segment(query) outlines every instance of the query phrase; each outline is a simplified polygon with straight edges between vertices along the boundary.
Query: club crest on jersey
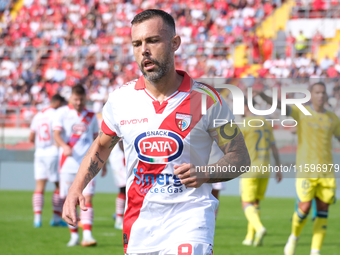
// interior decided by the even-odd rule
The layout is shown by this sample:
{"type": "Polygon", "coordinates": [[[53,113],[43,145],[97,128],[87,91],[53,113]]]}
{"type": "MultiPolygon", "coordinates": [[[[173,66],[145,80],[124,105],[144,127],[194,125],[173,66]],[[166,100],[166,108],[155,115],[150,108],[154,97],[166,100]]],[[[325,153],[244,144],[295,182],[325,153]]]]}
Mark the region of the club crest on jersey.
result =
{"type": "Polygon", "coordinates": [[[183,113],[176,113],[176,117],[175,119],[176,125],[179,129],[180,131],[184,131],[189,127],[191,123],[192,115],[183,113]]]}
{"type": "Polygon", "coordinates": [[[166,164],[180,157],[183,151],[183,140],[177,133],[166,130],[156,130],[154,131],[150,131],[144,132],[137,136],[134,143],[134,146],[140,160],[152,164],[166,164]]]}
{"type": "Polygon", "coordinates": [[[72,126],[72,130],[74,134],[80,135],[87,131],[87,126],[84,124],[75,124],[72,126]]]}

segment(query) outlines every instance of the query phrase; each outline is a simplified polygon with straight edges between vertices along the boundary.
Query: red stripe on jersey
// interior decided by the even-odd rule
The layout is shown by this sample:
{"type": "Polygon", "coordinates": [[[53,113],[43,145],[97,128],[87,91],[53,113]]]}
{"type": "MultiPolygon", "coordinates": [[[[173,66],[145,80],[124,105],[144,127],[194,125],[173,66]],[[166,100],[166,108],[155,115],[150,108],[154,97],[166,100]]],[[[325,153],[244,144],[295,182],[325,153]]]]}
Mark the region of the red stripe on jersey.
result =
{"type": "MultiPolygon", "coordinates": [[[[160,129],[164,129],[175,132],[181,136],[184,139],[203,116],[201,113],[201,93],[194,91],[192,91],[173,112],[166,117],[163,121],[159,128],[160,129]],[[182,132],[178,130],[175,119],[178,112],[192,115],[192,119],[190,127],[186,130],[182,132]]],[[[128,243],[130,236],[131,230],[133,225],[138,218],[140,213],[146,193],[141,193],[141,186],[144,190],[152,187],[153,185],[148,185],[142,186],[136,184],[137,177],[135,177],[133,182],[130,187],[127,193],[127,197],[128,201],[127,209],[125,213],[123,227],[123,232],[124,252],[127,253],[128,243]],[[126,237],[127,243],[124,242],[126,237]],[[124,239],[124,234],[126,236],[124,239]]],[[[166,166],[165,164],[148,164],[148,163],[139,161],[137,169],[144,169],[143,174],[151,174],[155,175],[159,174],[163,171],[166,166]]],[[[214,103],[212,99],[207,98],[207,109],[209,109],[214,103]]]]}
{"type": "Polygon", "coordinates": [[[155,100],[152,102],[155,109],[156,114],[162,114],[164,110],[168,103],[168,101],[163,101],[161,105],[160,102],[156,100],[155,100]]]}
{"type": "Polygon", "coordinates": [[[104,121],[103,119],[101,126],[101,130],[107,135],[112,136],[117,136],[117,134],[108,127],[104,121]]]}
{"type": "MultiPolygon", "coordinates": [[[[129,240],[132,226],[140,215],[140,210],[143,204],[144,199],[147,192],[141,192],[141,187],[145,191],[153,186],[152,182],[148,185],[140,185],[136,184],[137,178],[135,175],[134,181],[129,188],[127,195],[128,203],[127,209],[125,213],[123,225],[123,234],[124,252],[127,253],[128,243],[129,242],[125,243],[124,239],[124,235],[127,235],[127,240],[129,240]]],[[[136,169],[144,169],[143,175],[152,173],[155,174],[160,174],[166,166],[165,164],[149,164],[141,161],[140,160],[136,169]]]]}
{"type": "MultiPolygon", "coordinates": [[[[78,134],[74,133],[72,133],[70,137],[70,140],[68,144],[72,149],[74,146],[79,140],[82,134],[83,133],[78,134]]],[[[82,122],[86,124],[88,126],[90,123],[94,115],[94,112],[87,112],[86,114],[81,121],[82,122]]]]}
{"type": "Polygon", "coordinates": [[[59,171],[60,173],[61,169],[67,158],[68,157],[64,155],[66,154],[62,153],[59,164],[59,171]]]}

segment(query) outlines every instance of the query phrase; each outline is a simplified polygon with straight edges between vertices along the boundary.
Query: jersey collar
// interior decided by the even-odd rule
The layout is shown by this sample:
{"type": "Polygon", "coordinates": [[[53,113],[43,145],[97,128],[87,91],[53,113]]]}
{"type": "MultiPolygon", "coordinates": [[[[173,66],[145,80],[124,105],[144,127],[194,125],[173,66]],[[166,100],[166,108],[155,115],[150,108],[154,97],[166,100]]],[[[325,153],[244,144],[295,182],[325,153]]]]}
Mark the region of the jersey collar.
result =
{"type": "MultiPolygon", "coordinates": [[[[320,113],[315,111],[313,106],[311,103],[310,106],[311,110],[315,112],[316,113],[320,114],[320,113]]],[[[325,107],[323,113],[326,113],[326,110],[325,107]]]]}
{"type": "MultiPolygon", "coordinates": [[[[176,70],[176,72],[180,75],[184,76],[183,80],[179,88],[178,87],[178,91],[185,92],[190,92],[192,81],[191,77],[184,71],[180,70],[176,70]]],[[[140,90],[145,89],[145,85],[144,76],[141,76],[137,81],[135,85],[135,89],[138,90],[140,90]]]]}

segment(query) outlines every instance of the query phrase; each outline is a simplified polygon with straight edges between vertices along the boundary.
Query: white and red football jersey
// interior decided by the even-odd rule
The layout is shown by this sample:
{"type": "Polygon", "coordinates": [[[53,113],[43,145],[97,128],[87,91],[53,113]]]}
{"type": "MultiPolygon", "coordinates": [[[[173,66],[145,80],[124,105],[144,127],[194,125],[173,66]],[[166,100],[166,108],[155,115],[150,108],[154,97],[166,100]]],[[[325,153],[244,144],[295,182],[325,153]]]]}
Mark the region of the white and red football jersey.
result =
{"type": "Polygon", "coordinates": [[[33,119],[30,127],[31,131],[35,133],[35,157],[53,157],[58,156],[58,151],[57,147],[54,143],[52,126],[53,120],[55,116],[56,110],[53,108],[49,107],[36,114],[33,119]]]}
{"type": "Polygon", "coordinates": [[[80,114],[69,104],[58,109],[55,118],[53,122],[53,130],[58,130],[62,131],[61,135],[63,140],[70,146],[72,147],[72,156],[67,157],[63,154],[63,150],[60,146],[60,166],[60,172],[69,173],[77,173],[81,162],[87,151],[92,144],[94,138],[98,133],[98,122],[95,113],[86,109],[83,110],[81,114],[80,114]]]}
{"type": "Polygon", "coordinates": [[[108,100],[103,109],[103,121],[101,127],[104,133],[110,135],[116,135],[123,139],[127,176],[127,204],[124,220],[123,238],[125,253],[139,253],[159,251],[176,243],[187,241],[213,244],[215,224],[215,211],[219,202],[211,195],[212,185],[205,183],[199,188],[186,188],[174,173],[174,165],[180,165],[184,163],[192,163],[196,166],[207,165],[213,140],[208,131],[214,128],[214,119],[230,120],[235,118],[227,105],[213,88],[199,83],[193,80],[183,71],[176,71],[185,77],[178,90],[161,104],[146,90],[143,76],[137,80],[130,82],[111,93],[108,100]],[[206,96],[207,111],[204,116],[201,112],[202,93],[206,96]]]}

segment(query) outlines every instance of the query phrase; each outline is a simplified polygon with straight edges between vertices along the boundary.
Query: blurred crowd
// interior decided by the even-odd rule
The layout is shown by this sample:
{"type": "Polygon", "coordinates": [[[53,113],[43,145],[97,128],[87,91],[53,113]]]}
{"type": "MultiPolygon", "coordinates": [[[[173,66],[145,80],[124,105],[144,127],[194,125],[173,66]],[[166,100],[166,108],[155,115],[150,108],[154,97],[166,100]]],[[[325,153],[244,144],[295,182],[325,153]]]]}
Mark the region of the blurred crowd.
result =
{"type": "MultiPolygon", "coordinates": [[[[43,0],[24,0],[23,7],[19,9],[14,18],[11,12],[15,1],[0,1],[0,27],[1,31],[0,42],[0,107],[34,106],[38,110],[48,105],[50,97],[57,92],[68,99],[72,86],[79,83],[85,86],[95,111],[99,112],[109,93],[126,82],[138,78],[141,74],[133,57],[130,35],[130,22],[137,13],[150,8],[160,8],[172,14],[176,21],[177,33],[182,37],[182,45],[176,54],[176,68],[188,71],[193,78],[208,77],[217,77],[228,79],[239,77],[241,71],[234,67],[232,52],[236,44],[245,42],[251,51],[252,62],[262,64],[262,68],[258,71],[259,76],[265,78],[283,78],[328,77],[335,78],[339,76],[340,66],[332,56],[324,60],[318,65],[309,51],[288,50],[297,45],[297,39],[289,35],[285,38],[287,51],[275,58],[272,52],[274,46],[271,40],[257,37],[254,32],[257,25],[277,7],[282,4],[282,0],[213,0],[203,1],[165,0],[43,0]]],[[[252,80],[252,73],[245,75],[252,80]]],[[[320,45],[320,37],[316,45],[320,45]]]]}

